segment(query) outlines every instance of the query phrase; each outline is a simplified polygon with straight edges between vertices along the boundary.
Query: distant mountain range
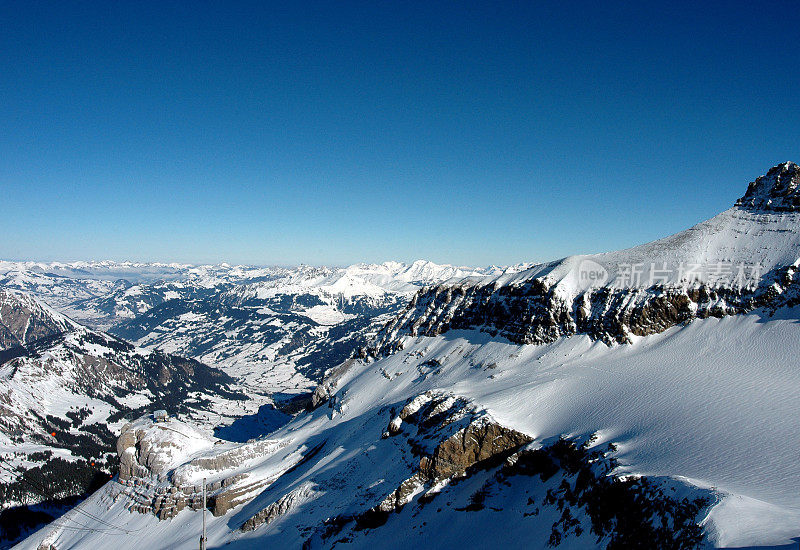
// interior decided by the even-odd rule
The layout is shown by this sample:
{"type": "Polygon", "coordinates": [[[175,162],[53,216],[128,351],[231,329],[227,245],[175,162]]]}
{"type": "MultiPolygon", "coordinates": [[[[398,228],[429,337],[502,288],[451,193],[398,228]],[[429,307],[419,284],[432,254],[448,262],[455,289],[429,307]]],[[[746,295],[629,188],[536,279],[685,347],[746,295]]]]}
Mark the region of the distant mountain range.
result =
{"type": "MultiPolygon", "coordinates": [[[[196,548],[199,534],[202,484],[208,482],[208,548],[469,548],[792,548],[800,535],[800,366],[800,166],[783,162],[755,180],[732,208],[676,235],[630,249],[508,269],[468,270],[426,264],[359,266],[338,270],[305,267],[227,281],[224,268],[149,267],[213,273],[214,284],[185,283],[194,276],[124,283],[108,280],[106,292],[50,304],[97,322],[143,346],[186,352],[220,365],[261,408],[250,440],[242,437],[243,423],[210,433],[199,412],[187,411],[164,423],[145,415],[119,426],[119,475],[52,524],[24,540],[18,548],[99,548],[112,537],[116,548],[196,548]],[[286,394],[300,395],[320,380],[304,409],[276,418],[270,399],[278,406],[286,394]],[[181,295],[176,283],[193,288],[181,295]]],[[[17,314],[6,332],[22,343],[28,332],[17,314]]],[[[35,333],[57,332],[64,319],[38,323],[35,333]]],[[[38,278],[11,274],[7,287],[38,278]]],[[[42,286],[36,295],[65,293],[42,286]]],[[[105,358],[111,342],[93,350],[105,358]]]]}
{"type": "Polygon", "coordinates": [[[298,412],[310,401],[310,394],[327,369],[340,363],[366,342],[403,307],[418,288],[454,277],[479,276],[486,272],[419,261],[409,265],[394,262],[337,269],[320,267],[271,268],[90,262],[60,263],[0,262],[0,391],[8,397],[0,403],[0,457],[6,452],[6,483],[0,485],[7,511],[5,525],[36,514],[9,513],[34,503],[38,511],[88,490],[95,481],[118,470],[113,443],[126,420],[161,407],[208,430],[239,420],[223,432],[238,439],[285,420],[274,405],[287,412],[298,412]],[[19,476],[33,477],[51,489],[43,495],[20,480],[19,476]],[[64,467],[76,473],[61,477],[64,467]]]}
{"type": "Polygon", "coordinates": [[[469,269],[418,261],[411,264],[392,262],[375,265],[361,264],[343,268],[301,266],[296,268],[264,268],[226,265],[202,266],[100,262],[49,263],[21,262],[0,262],[0,288],[14,289],[37,297],[87,326],[104,330],[142,347],[161,350],[196,359],[222,368],[255,394],[268,395],[277,392],[311,391],[326,370],[347,358],[353,349],[363,345],[380,327],[405,306],[417,289],[447,280],[503,273],[503,268],[469,269]]]}

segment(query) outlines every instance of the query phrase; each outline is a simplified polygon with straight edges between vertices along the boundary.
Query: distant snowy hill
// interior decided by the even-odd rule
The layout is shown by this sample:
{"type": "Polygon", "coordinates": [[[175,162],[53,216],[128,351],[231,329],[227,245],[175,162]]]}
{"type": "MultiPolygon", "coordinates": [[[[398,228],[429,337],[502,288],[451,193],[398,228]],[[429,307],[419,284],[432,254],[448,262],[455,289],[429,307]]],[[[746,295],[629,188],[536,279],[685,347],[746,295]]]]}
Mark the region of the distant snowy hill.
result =
{"type": "Polygon", "coordinates": [[[449,280],[503,273],[502,268],[477,269],[440,265],[421,260],[411,263],[359,264],[344,268],[299,266],[294,268],[215,265],[151,264],[100,262],[50,263],[22,262],[0,262],[0,287],[30,292],[81,323],[110,332],[141,347],[190,357],[221,368],[247,387],[250,394],[265,397],[277,392],[308,392],[318,383],[325,371],[346,359],[356,349],[366,344],[386,322],[404,307],[419,288],[449,280]]]}
{"type": "MultiPolygon", "coordinates": [[[[114,536],[115,548],[196,548],[201,521],[199,496],[203,477],[209,482],[209,547],[364,548],[454,547],[487,548],[795,548],[800,534],[800,369],[796,360],[800,352],[800,167],[784,162],[755,181],[732,209],[675,236],[620,252],[571,258],[514,272],[458,277],[422,288],[359,354],[332,368],[314,393],[314,410],[299,414],[281,428],[246,442],[211,437],[182,421],[156,425],[146,416],[124,426],[117,445],[121,474],[61,520],[27,539],[18,547],[97,548],[114,536]]],[[[271,299],[268,281],[241,294],[241,302],[271,299]]],[[[303,302],[296,311],[320,305],[303,302]]]]}

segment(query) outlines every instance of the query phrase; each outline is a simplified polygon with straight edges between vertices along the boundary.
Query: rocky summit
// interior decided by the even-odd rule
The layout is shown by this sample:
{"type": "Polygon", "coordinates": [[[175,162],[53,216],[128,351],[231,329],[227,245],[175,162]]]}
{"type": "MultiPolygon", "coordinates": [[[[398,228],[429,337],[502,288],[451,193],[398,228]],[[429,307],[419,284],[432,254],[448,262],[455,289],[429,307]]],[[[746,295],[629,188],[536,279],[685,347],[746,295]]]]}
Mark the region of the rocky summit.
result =
{"type": "Polygon", "coordinates": [[[782,212],[797,212],[800,208],[800,167],[793,162],[786,162],[773,167],[765,174],[749,184],[747,191],[736,203],[737,206],[749,209],[782,212]]]}

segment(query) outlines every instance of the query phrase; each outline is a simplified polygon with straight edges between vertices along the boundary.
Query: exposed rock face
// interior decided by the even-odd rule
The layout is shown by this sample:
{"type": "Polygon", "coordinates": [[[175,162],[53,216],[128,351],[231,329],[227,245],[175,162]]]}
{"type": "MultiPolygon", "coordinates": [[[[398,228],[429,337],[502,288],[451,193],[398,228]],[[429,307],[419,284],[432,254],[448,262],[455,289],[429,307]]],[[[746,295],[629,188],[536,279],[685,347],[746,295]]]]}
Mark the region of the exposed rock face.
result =
{"type": "Polygon", "coordinates": [[[204,434],[180,422],[174,421],[155,423],[146,416],[132,423],[127,424],[123,429],[117,442],[117,451],[120,462],[119,481],[125,482],[135,478],[151,478],[162,481],[166,480],[168,472],[185,454],[212,447],[214,441],[204,434]]]}
{"type": "Polygon", "coordinates": [[[775,308],[796,303],[800,294],[800,278],[793,264],[766,274],[756,288],[717,288],[701,285],[695,287],[593,288],[573,296],[561,293],[544,279],[535,279],[502,286],[491,283],[444,285],[422,290],[412,300],[405,312],[388,324],[372,348],[360,350],[361,357],[376,356],[392,353],[402,346],[400,336],[436,336],[453,329],[477,329],[519,344],[537,344],[553,342],[560,337],[583,333],[609,344],[630,342],[632,336],[643,336],[661,332],[672,326],[697,318],[716,317],[745,313],[759,307],[775,308]]]}
{"type": "Polygon", "coordinates": [[[428,478],[433,480],[446,478],[463,473],[469,468],[483,462],[497,459],[504,456],[508,451],[514,451],[532,441],[531,437],[493,422],[480,420],[472,423],[466,428],[460,431],[438,445],[432,457],[423,457],[420,463],[420,472],[428,478]]]}
{"type": "Polygon", "coordinates": [[[168,482],[168,475],[181,456],[195,449],[210,448],[213,443],[206,436],[180,423],[173,422],[153,423],[146,417],[125,426],[117,442],[117,451],[120,462],[119,482],[138,489],[132,493],[134,503],[130,509],[142,513],[152,513],[161,519],[172,517],[187,506],[198,509],[202,506],[201,486],[179,485],[168,482]]]}
{"type": "Polygon", "coordinates": [[[251,531],[262,525],[268,524],[291,510],[309,498],[314,494],[315,490],[312,483],[304,483],[299,487],[284,495],[274,502],[250,518],[242,525],[241,530],[246,532],[251,531]]]}
{"type": "Polygon", "coordinates": [[[75,328],[76,324],[65,317],[51,310],[39,302],[23,294],[0,288],[0,351],[15,347],[26,345],[62,334],[75,328]]]}
{"type": "MultiPolygon", "coordinates": [[[[516,498],[523,517],[552,516],[553,520],[547,545],[556,547],[570,537],[572,546],[581,547],[575,540],[586,532],[592,533],[583,545],[591,545],[590,539],[612,548],[698,548],[703,544],[702,513],[710,501],[708,492],[696,490],[690,494],[675,480],[632,476],[620,478],[613,474],[617,466],[615,445],[595,446],[595,436],[582,441],[560,439],[532,447],[532,437],[501,425],[462,397],[431,391],[410,399],[390,421],[383,438],[405,437],[412,450],[421,457],[420,466],[379,503],[359,513],[346,513],[326,519],[305,541],[303,548],[330,548],[341,542],[353,542],[360,536],[386,524],[397,527],[397,521],[387,524],[393,514],[403,514],[406,522],[424,516],[426,506],[435,501],[436,512],[478,512],[485,509],[508,512],[505,507],[516,498]],[[469,486],[471,493],[466,506],[458,507],[458,492],[469,486]],[[404,510],[413,503],[413,511],[404,510]]],[[[283,497],[257,515],[270,521],[285,512],[287,498],[283,497]]]]}
{"type": "Polygon", "coordinates": [[[409,438],[409,444],[420,457],[419,470],[405,480],[377,506],[371,509],[370,513],[386,513],[400,510],[420,489],[426,485],[463,475],[474,467],[502,462],[507,456],[534,440],[530,436],[498,424],[463,398],[447,394],[427,392],[409,401],[397,416],[391,420],[383,437],[389,437],[405,433],[409,438]]]}
{"type": "Polygon", "coordinates": [[[750,209],[783,212],[795,212],[800,210],[800,167],[792,162],[786,162],[770,169],[767,174],[758,178],[749,184],[747,191],[736,203],[737,206],[750,209]]]}
{"type": "Polygon", "coordinates": [[[133,500],[132,510],[142,513],[151,513],[162,519],[171,518],[187,506],[198,510],[202,508],[202,478],[207,477],[207,505],[215,516],[223,515],[236,506],[250,499],[254,492],[270,483],[272,479],[249,480],[249,474],[236,471],[246,462],[273,453],[287,445],[288,441],[257,439],[241,444],[227,443],[231,447],[218,452],[208,453],[220,442],[179,421],[172,420],[157,424],[148,417],[143,417],[124,427],[116,445],[120,463],[119,483],[134,489],[128,493],[133,500]]]}

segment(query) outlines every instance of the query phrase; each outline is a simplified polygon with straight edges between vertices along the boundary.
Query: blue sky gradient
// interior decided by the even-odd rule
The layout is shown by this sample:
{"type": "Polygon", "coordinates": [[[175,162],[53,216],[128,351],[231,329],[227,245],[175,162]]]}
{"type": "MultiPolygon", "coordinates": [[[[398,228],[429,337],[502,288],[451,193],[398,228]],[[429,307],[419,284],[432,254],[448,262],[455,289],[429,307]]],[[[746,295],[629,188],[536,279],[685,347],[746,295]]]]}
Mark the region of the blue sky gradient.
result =
{"type": "Polygon", "coordinates": [[[729,207],[753,179],[781,161],[800,161],[800,42],[796,38],[797,2],[660,3],[499,3],[374,1],[361,3],[0,2],[0,213],[3,225],[0,259],[114,259],[265,264],[337,264],[423,258],[445,263],[480,265],[517,263],[627,247],[678,231],[729,207]]]}

